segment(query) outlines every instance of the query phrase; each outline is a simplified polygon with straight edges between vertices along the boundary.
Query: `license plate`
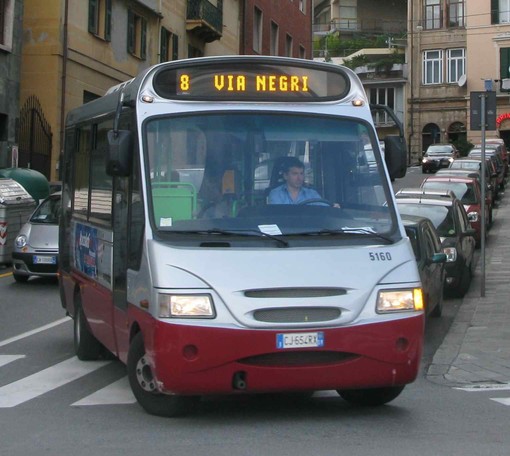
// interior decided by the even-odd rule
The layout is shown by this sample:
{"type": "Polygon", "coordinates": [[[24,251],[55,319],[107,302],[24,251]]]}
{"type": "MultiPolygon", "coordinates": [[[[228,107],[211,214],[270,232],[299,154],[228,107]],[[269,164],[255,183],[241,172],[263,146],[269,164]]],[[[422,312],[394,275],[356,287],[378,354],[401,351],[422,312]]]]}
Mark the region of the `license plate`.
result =
{"type": "Polygon", "coordinates": [[[37,264],[51,264],[55,265],[57,263],[56,256],[34,256],[34,263],[37,264]]]}
{"type": "Polygon", "coordinates": [[[307,333],[295,333],[277,334],[276,345],[278,349],[298,348],[311,347],[324,347],[324,332],[309,332],[307,333]]]}

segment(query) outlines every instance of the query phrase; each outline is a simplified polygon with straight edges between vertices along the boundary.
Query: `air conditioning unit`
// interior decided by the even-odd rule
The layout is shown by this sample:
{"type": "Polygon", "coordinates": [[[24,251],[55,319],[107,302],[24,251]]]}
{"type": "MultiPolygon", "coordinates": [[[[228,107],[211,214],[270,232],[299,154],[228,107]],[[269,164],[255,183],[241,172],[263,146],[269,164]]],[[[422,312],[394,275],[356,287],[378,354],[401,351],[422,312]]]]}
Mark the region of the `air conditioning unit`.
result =
{"type": "Polygon", "coordinates": [[[501,79],[501,83],[500,88],[501,91],[510,92],[510,78],[504,78],[506,79],[501,79]]]}

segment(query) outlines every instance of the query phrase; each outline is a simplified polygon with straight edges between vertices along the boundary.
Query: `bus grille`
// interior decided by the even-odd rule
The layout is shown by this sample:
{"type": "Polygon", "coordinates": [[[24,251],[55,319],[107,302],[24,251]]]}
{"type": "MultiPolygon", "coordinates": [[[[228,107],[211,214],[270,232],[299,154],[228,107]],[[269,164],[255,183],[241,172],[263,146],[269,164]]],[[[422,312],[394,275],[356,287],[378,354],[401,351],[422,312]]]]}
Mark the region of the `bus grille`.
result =
{"type": "Polygon", "coordinates": [[[326,351],[297,351],[292,352],[283,352],[259,355],[242,359],[237,362],[241,364],[259,366],[282,367],[293,366],[306,366],[317,365],[336,364],[356,359],[360,356],[352,353],[326,351]]]}
{"type": "Polygon", "coordinates": [[[329,307],[305,307],[307,308],[299,307],[295,308],[277,308],[257,310],[252,314],[257,321],[273,323],[295,323],[318,322],[331,321],[339,318],[341,314],[341,310],[339,308],[329,307]]]}

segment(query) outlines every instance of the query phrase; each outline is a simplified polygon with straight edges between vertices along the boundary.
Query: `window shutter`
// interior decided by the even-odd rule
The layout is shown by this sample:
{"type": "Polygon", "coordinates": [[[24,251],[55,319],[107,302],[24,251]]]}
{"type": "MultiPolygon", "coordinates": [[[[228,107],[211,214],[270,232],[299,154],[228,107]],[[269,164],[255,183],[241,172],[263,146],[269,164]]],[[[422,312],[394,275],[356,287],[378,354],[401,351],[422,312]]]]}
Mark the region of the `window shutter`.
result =
{"type": "Polygon", "coordinates": [[[89,0],[89,7],[88,26],[88,30],[90,33],[97,34],[98,32],[98,26],[97,22],[98,12],[98,0],[89,0]]]}
{"type": "Polygon", "coordinates": [[[172,36],[172,57],[171,55],[172,60],[177,60],[178,58],[178,35],[174,34],[172,36]]]}
{"type": "Polygon", "coordinates": [[[501,48],[500,51],[500,79],[505,79],[510,78],[510,68],[509,70],[510,62],[510,48],[501,48]]]}
{"type": "Polygon", "coordinates": [[[168,60],[168,36],[169,32],[164,28],[162,26],[160,34],[160,62],[164,62],[168,60]]]}
{"type": "Polygon", "coordinates": [[[107,41],[111,41],[111,28],[112,8],[112,0],[106,0],[105,22],[105,40],[107,41]]]}
{"type": "Polygon", "coordinates": [[[499,0],[491,0],[491,23],[494,24],[498,24],[499,22],[499,0]]]}
{"type": "Polygon", "coordinates": [[[128,53],[133,54],[134,54],[135,50],[135,32],[134,13],[130,10],[128,10],[128,22],[127,33],[128,33],[127,40],[127,49],[128,53]]]}
{"type": "Polygon", "coordinates": [[[140,58],[144,60],[146,59],[147,29],[147,22],[146,20],[142,18],[141,21],[141,31],[140,52],[140,58]]]}

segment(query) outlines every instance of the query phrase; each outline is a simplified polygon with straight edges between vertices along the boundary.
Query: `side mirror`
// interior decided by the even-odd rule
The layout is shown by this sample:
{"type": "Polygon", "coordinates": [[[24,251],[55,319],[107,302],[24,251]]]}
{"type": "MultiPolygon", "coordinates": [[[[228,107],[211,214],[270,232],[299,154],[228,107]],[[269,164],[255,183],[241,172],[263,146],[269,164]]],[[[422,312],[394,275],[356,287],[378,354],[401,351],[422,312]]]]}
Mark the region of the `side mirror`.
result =
{"type": "Polygon", "coordinates": [[[472,228],[468,228],[462,233],[464,237],[465,236],[470,236],[475,237],[476,233],[476,230],[472,228]]]}
{"type": "Polygon", "coordinates": [[[402,136],[390,135],[384,138],[385,149],[385,153],[384,157],[389,174],[392,181],[396,178],[401,178],[406,175],[407,167],[407,148],[405,140],[402,136]]]}
{"type": "Polygon", "coordinates": [[[428,259],[428,263],[430,264],[434,264],[445,263],[447,260],[447,255],[444,253],[434,253],[434,255],[430,258],[428,259]]]}
{"type": "Polygon", "coordinates": [[[129,176],[131,172],[132,156],[133,151],[132,142],[132,133],[128,130],[111,130],[107,132],[108,145],[108,149],[106,165],[106,171],[108,175],[113,176],[125,177],[129,176]]]}

